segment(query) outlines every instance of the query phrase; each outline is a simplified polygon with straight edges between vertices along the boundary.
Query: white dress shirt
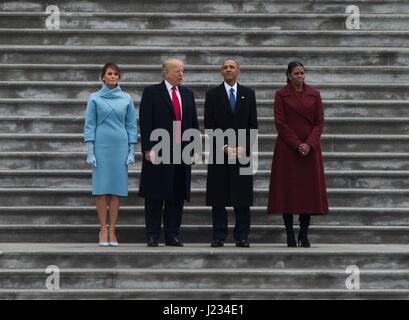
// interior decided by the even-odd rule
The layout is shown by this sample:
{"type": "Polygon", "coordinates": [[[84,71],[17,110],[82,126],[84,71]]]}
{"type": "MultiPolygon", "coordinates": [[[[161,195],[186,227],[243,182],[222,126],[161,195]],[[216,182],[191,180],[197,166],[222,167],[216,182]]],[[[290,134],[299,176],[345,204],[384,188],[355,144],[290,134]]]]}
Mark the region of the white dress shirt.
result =
{"type": "MultiPolygon", "coordinates": [[[[228,100],[230,97],[230,91],[232,87],[234,91],[235,100],[237,101],[237,82],[232,86],[231,86],[225,82],[224,81],[224,86],[227,94],[228,100]]],[[[228,147],[227,143],[226,145],[223,146],[223,150],[226,147],[228,147]]]]}
{"type": "Polygon", "coordinates": [[[230,98],[230,91],[232,87],[234,91],[235,100],[237,101],[237,82],[232,86],[231,86],[225,82],[224,83],[225,89],[227,93],[227,97],[230,98]]]}

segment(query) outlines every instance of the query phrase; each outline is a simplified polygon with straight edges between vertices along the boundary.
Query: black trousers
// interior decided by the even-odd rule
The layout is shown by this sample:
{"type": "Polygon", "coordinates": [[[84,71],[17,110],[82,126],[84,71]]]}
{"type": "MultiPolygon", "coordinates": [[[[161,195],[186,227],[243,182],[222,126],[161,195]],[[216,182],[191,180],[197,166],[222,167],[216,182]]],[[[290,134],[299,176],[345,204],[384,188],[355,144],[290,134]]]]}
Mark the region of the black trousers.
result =
{"type": "MultiPolygon", "coordinates": [[[[235,216],[236,220],[234,231],[234,238],[236,241],[241,240],[247,240],[250,232],[250,207],[234,207],[235,216]]],[[[227,211],[225,207],[212,207],[213,231],[213,240],[220,240],[225,241],[228,231],[228,215],[227,211]]]]}
{"type": "Polygon", "coordinates": [[[184,166],[180,165],[175,165],[174,196],[174,200],[157,200],[145,198],[145,211],[146,233],[148,239],[152,237],[156,240],[160,239],[161,232],[162,218],[163,216],[163,221],[165,240],[174,238],[178,236],[180,232],[186,190],[184,166]]]}

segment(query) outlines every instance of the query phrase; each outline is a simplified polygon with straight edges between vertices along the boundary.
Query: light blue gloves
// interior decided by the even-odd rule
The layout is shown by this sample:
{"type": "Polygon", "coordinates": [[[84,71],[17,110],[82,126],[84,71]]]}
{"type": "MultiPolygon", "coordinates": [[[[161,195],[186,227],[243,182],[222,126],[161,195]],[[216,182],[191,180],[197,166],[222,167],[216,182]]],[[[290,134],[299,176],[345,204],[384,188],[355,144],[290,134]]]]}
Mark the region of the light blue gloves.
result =
{"type": "Polygon", "coordinates": [[[128,156],[126,162],[127,166],[129,166],[135,163],[135,150],[136,144],[132,143],[130,143],[129,146],[129,151],[128,156]]]}
{"type": "Polygon", "coordinates": [[[96,159],[94,151],[94,142],[92,141],[87,141],[86,144],[88,149],[87,153],[87,157],[86,162],[87,163],[93,167],[96,168],[97,166],[96,159]]]}
{"type": "MultiPolygon", "coordinates": [[[[95,155],[94,150],[94,142],[90,141],[89,140],[86,144],[88,149],[86,162],[95,168],[97,167],[97,164],[95,155]]],[[[136,144],[131,143],[130,145],[129,143],[129,151],[126,162],[126,165],[131,165],[136,162],[135,161],[135,152],[136,144]]]]}

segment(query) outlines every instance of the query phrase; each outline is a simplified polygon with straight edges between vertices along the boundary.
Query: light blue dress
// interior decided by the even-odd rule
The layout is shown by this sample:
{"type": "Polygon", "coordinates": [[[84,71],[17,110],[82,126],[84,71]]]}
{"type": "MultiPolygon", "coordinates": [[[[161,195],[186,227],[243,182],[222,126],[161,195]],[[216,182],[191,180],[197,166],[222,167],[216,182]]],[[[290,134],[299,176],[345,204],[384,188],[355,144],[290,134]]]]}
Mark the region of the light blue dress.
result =
{"type": "Polygon", "coordinates": [[[104,84],[98,92],[93,93],[89,96],[88,101],[85,118],[84,137],[85,142],[93,141],[97,167],[93,169],[92,175],[93,195],[107,195],[128,196],[128,167],[126,163],[130,143],[137,143],[137,135],[136,114],[132,99],[129,94],[123,92],[119,86],[111,90],[104,84]]]}

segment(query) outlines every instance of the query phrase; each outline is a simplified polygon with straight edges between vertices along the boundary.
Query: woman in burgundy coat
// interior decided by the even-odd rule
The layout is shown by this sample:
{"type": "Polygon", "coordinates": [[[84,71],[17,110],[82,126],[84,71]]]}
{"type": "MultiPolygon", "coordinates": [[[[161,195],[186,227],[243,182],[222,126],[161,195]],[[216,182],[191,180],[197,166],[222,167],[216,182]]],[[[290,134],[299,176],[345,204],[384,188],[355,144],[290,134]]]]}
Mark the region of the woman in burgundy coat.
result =
{"type": "Polygon", "coordinates": [[[311,214],[328,214],[328,203],[320,142],[320,138],[324,125],[323,107],[320,93],[316,90],[304,83],[304,66],[299,62],[292,62],[288,65],[287,74],[287,86],[276,92],[274,107],[275,123],[278,134],[274,152],[271,174],[268,201],[268,214],[283,214],[287,235],[287,245],[292,248],[297,246],[293,229],[293,214],[299,214],[300,229],[298,236],[298,246],[309,247],[308,232],[311,214]]]}

